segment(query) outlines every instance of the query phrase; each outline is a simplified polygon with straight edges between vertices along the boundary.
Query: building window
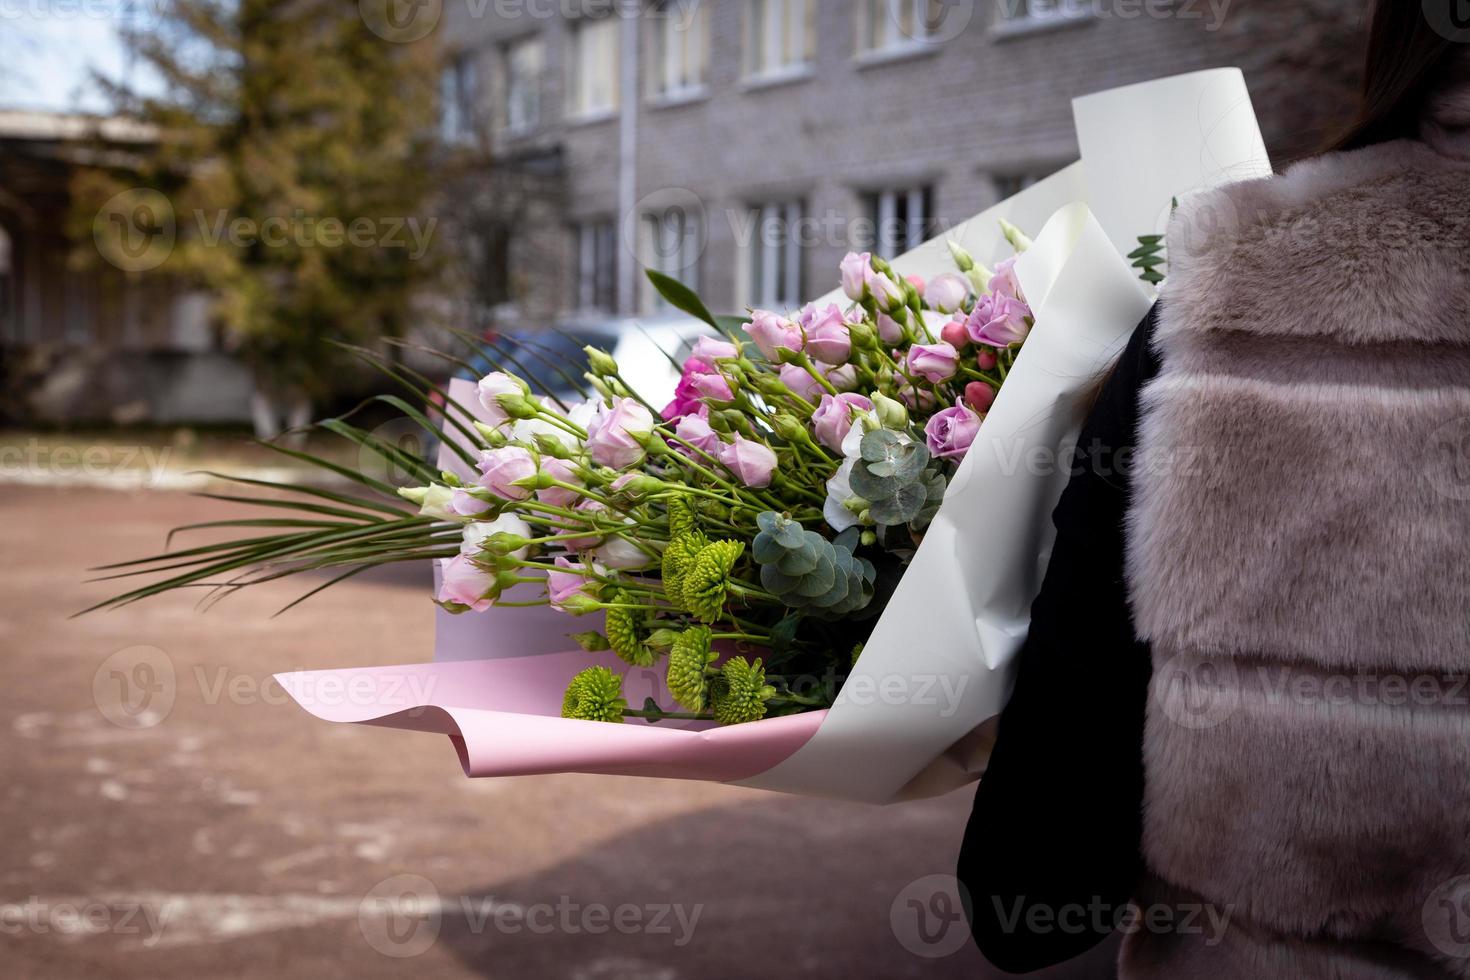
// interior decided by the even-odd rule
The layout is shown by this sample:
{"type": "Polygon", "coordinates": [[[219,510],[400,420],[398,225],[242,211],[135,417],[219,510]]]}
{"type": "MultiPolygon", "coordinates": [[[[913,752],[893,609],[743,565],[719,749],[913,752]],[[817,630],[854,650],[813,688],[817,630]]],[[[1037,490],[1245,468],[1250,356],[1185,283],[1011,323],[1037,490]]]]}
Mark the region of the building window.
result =
{"type": "Polygon", "coordinates": [[[661,0],[650,13],[648,92],[651,98],[674,100],[703,93],[706,87],[709,52],[708,0],[661,0]]]}
{"type": "Polygon", "coordinates": [[[610,16],[580,18],[570,24],[570,114],[574,117],[585,118],[609,115],[617,109],[619,102],[620,23],[618,18],[610,16]]]}
{"type": "Polygon", "coordinates": [[[797,74],[805,71],[815,52],[815,0],[748,0],[746,25],[745,72],[748,77],[757,78],[797,74]]]}
{"type": "Polygon", "coordinates": [[[542,75],[545,63],[544,44],[538,36],[511,41],[503,51],[504,87],[503,123],[506,129],[513,132],[527,132],[539,126],[542,75]]]}
{"type": "MultiPolygon", "coordinates": [[[[699,214],[680,207],[674,207],[658,212],[645,214],[643,222],[643,250],[645,257],[644,265],[675,279],[697,292],[699,288],[698,261],[703,245],[703,231],[699,214]]],[[[655,310],[667,309],[667,303],[654,292],[651,307],[655,310]]]]}
{"type": "Polygon", "coordinates": [[[917,187],[870,192],[863,195],[865,221],[853,236],[866,248],[886,259],[890,259],[921,244],[933,235],[932,187],[917,187]]]}
{"type": "Polygon", "coordinates": [[[997,201],[1004,201],[1018,194],[1038,182],[1040,178],[1033,174],[1004,174],[1006,175],[992,175],[992,181],[995,191],[997,201]]]}
{"type": "Polygon", "coordinates": [[[441,73],[440,84],[441,122],[441,135],[444,142],[451,144],[461,144],[473,141],[476,135],[476,105],[477,83],[475,66],[471,52],[465,52],[452,57],[441,73]]]}
{"type": "Polygon", "coordinates": [[[745,288],[741,291],[747,299],[746,305],[768,309],[792,308],[801,305],[803,260],[800,240],[803,209],[798,200],[758,204],[751,209],[753,235],[742,259],[745,264],[742,273],[745,288]]]}
{"type": "Polygon", "coordinates": [[[860,55],[899,50],[921,44],[938,34],[945,14],[946,0],[860,0],[857,6],[858,25],[857,50],[860,55]]]}
{"type": "Polygon", "coordinates": [[[1067,19],[1077,19],[1086,13],[1085,5],[1077,0],[998,0],[998,8],[1003,22],[1017,24],[1041,22],[1042,23],[1067,19]]]}
{"type": "Polygon", "coordinates": [[[616,226],[611,219],[583,222],[576,227],[578,304],[582,311],[608,313],[616,308],[616,226]]]}

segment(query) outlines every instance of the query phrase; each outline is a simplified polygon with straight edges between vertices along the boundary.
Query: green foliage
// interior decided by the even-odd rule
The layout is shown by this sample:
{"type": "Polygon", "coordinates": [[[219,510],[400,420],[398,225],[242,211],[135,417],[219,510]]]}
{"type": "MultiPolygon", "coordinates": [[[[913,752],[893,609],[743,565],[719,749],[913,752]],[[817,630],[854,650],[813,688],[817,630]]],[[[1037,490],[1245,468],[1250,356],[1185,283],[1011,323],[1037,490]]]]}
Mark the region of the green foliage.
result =
{"type": "Polygon", "coordinates": [[[158,8],[159,23],[122,32],[133,58],[169,83],[164,92],[146,94],[103,80],[116,111],[157,128],[157,147],[112,169],[82,171],[74,183],[73,229],[77,241],[91,243],[93,221],[103,204],[124,188],[149,187],[167,199],[176,236],[172,250],[154,274],[178,276],[211,292],[215,314],[265,390],[321,396],[332,391],[349,359],[327,339],[370,341],[404,332],[415,293],[437,274],[430,198],[436,186],[433,120],[438,59],[431,37],[417,44],[390,44],[364,28],[357,4],[344,2],[290,4],[275,0],[181,0],[158,8]]]}
{"type": "Polygon", "coordinates": [[[699,319],[717,329],[721,329],[721,322],[711,313],[697,294],[687,286],[672,277],[648,268],[645,272],[647,277],[659,294],[673,307],[699,319]]]}
{"type": "Polygon", "coordinates": [[[920,517],[930,505],[932,484],[926,471],[931,459],[929,451],[923,444],[886,429],[877,429],[864,436],[861,445],[861,457],[855,462],[849,481],[852,491],[870,503],[869,514],[876,524],[889,526],[907,523],[920,517]]]}
{"type": "Polygon", "coordinates": [[[833,542],[776,512],[764,512],[757,516],[758,531],[753,543],[752,555],[760,565],[762,586],[787,606],[830,617],[842,616],[860,610],[872,600],[876,572],[871,563],[854,555],[855,541],[850,537],[833,542]]]}

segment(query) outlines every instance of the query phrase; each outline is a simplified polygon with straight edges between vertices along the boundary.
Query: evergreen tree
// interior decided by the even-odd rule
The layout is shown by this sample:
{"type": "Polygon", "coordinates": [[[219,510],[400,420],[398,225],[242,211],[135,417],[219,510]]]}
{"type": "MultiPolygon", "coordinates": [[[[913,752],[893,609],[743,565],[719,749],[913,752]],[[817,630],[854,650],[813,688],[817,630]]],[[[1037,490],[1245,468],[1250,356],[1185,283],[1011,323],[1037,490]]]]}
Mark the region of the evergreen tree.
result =
{"type": "Polygon", "coordinates": [[[328,340],[371,343],[376,337],[401,335],[413,314],[415,296],[438,275],[432,211],[437,60],[432,37],[412,43],[390,43],[364,24],[356,0],[170,0],[153,24],[124,30],[125,43],[142,70],[163,80],[161,93],[102,79],[117,112],[155,127],[159,141],[143,159],[81,172],[73,185],[79,239],[97,238],[104,255],[109,243],[126,253],[129,235],[161,235],[167,249],[155,272],[180,276],[209,290],[228,344],[252,367],[257,383],[256,428],[263,435],[275,434],[282,414],[293,425],[307,420],[311,401],[330,394],[348,357],[328,340]]]}

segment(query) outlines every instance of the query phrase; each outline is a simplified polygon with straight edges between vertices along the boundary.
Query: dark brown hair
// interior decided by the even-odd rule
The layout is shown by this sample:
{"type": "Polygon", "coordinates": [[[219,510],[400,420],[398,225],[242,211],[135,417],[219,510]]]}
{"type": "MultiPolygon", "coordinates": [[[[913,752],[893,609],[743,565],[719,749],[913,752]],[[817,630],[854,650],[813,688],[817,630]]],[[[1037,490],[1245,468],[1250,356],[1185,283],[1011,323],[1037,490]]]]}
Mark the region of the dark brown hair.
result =
{"type": "Polygon", "coordinates": [[[1374,0],[1367,40],[1360,104],[1353,122],[1326,148],[1330,151],[1349,150],[1416,135],[1423,109],[1454,55],[1470,38],[1470,24],[1456,13],[1460,0],[1374,0]]]}

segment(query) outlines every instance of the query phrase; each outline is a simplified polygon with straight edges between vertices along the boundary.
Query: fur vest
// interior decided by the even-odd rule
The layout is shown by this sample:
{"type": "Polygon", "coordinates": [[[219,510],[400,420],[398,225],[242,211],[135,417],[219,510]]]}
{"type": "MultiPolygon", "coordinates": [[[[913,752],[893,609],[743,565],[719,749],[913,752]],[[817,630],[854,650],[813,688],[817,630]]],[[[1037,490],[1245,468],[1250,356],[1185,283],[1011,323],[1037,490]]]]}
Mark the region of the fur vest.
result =
{"type": "Polygon", "coordinates": [[[1470,99],[1461,88],[1441,100],[1420,141],[1402,141],[1304,162],[1278,177],[1230,186],[1186,201],[1168,229],[1169,271],[1156,340],[1164,366],[1144,391],[1128,538],[1128,581],[1135,628],[1153,646],[1154,670],[1145,739],[1144,855],[1150,874],[1139,901],[1202,904],[1229,921],[1222,934],[1143,929],[1124,944],[1124,978],[1470,977],[1470,783],[1470,152],[1470,99]]]}

